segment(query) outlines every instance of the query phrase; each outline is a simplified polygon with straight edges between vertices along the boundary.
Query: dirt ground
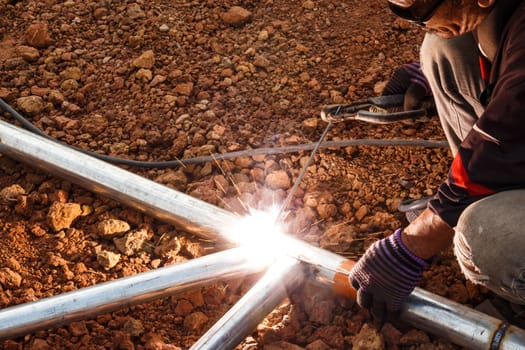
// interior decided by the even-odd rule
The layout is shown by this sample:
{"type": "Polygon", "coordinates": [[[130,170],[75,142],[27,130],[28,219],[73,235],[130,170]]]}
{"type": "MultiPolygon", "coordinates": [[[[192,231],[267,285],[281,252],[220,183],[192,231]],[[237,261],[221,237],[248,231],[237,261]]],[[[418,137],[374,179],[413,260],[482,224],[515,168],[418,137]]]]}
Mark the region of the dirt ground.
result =
{"type": "MultiPolygon", "coordinates": [[[[327,124],[319,118],[321,108],[326,104],[352,103],[379,94],[395,67],[416,60],[422,31],[390,15],[384,0],[330,0],[190,1],[168,0],[106,1],[0,0],[0,97],[49,135],[67,144],[110,156],[148,162],[161,162],[236,151],[317,142],[327,124]]],[[[0,155],[0,307],[5,308],[192,259],[224,249],[220,243],[202,239],[48,173],[0,155]],[[132,250],[125,242],[138,235],[143,238],[132,250]]],[[[404,199],[432,195],[445,176],[451,159],[448,149],[408,146],[353,146],[320,149],[290,204],[287,221],[292,235],[351,259],[357,259],[369,244],[408,223],[396,206],[404,199]]],[[[0,349],[187,349],[251,287],[256,278],[250,277],[217,283],[185,293],[1,342],[0,349]]],[[[294,291],[237,349],[458,349],[455,345],[418,330],[402,328],[392,324],[379,325],[351,301],[310,283],[294,291]]],[[[243,157],[184,166],[146,167],[121,166],[132,172],[225,209],[242,213],[244,206],[264,208],[269,199],[283,201],[309,155],[308,151],[243,157]]],[[[335,124],[325,140],[376,139],[444,140],[437,119],[380,126],[357,122],[335,124]]],[[[486,293],[464,280],[450,252],[445,252],[425,275],[421,287],[466,305],[477,305],[486,293]]],[[[1,119],[20,126],[5,112],[1,119]]]]}

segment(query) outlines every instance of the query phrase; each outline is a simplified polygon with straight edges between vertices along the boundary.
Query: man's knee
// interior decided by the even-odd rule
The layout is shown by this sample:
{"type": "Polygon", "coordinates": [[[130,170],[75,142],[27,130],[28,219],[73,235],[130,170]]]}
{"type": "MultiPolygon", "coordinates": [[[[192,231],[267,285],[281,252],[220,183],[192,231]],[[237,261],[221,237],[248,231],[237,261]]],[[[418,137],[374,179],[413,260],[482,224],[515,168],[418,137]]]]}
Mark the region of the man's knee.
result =
{"type": "Polygon", "coordinates": [[[524,252],[525,244],[525,190],[516,190],[503,192],[485,198],[469,206],[462,214],[455,229],[454,248],[460,266],[466,277],[476,283],[484,285],[495,292],[517,303],[525,304],[525,256],[524,252]]]}

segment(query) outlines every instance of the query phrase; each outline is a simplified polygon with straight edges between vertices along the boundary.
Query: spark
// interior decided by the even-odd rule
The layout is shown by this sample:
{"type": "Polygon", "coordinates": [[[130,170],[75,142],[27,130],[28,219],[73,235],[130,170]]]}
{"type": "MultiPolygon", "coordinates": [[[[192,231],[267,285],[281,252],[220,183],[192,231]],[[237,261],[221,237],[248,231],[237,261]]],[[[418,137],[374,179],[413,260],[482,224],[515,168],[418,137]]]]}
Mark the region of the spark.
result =
{"type": "Polygon", "coordinates": [[[233,240],[240,245],[247,247],[250,254],[254,259],[258,259],[264,261],[272,261],[287,254],[287,246],[286,242],[288,237],[285,233],[285,229],[282,223],[276,221],[279,214],[279,207],[272,207],[266,210],[261,210],[250,208],[248,215],[241,217],[231,232],[233,240]]]}

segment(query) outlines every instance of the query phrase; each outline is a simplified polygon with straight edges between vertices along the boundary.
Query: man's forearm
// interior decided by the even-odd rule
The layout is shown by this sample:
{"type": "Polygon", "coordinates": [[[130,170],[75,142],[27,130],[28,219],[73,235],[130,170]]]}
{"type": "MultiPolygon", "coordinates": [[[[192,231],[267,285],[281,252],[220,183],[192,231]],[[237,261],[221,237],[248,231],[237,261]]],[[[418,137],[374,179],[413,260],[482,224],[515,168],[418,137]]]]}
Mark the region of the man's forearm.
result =
{"type": "Polygon", "coordinates": [[[437,215],[427,208],[420,216],[404,229],[401,237],[404,244],[412,253],[421,258],[425,259],[429,259],[450,246],[452,243],[454,232],[452,228],[437,215]]]}

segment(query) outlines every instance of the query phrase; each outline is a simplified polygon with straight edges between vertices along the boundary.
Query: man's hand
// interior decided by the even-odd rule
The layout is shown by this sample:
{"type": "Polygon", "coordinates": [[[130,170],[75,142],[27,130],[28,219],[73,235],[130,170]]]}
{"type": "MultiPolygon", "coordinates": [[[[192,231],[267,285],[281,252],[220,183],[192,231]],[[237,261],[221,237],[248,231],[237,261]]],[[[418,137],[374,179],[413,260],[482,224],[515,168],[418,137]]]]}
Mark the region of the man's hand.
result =
{"type": "Polygon", "coordinates": [[[429,84],[421,70],[419,62],[414,62],[412,63],[403,65],[397,68],[392,75],[389,81],[383,90],[382,95],[389,95],[404,94],[404,110],[407,111],[421,108],[426,101],[431,100],[431,92],[429,84]]]}
{"type": "Polygon", "coordinates": [[[375,317],[382,319],[388,314],[398,311],[405,300],[413,290],[421,279],[423,271],[429,266],[428,262],[416,256],[407,249],[400,238],[402,230],[398,229],[394,234],[371,245],[352,270],[349,276],[350,282],[357,292],[357,303],[362,307],[369,309],[375,317]]]}

